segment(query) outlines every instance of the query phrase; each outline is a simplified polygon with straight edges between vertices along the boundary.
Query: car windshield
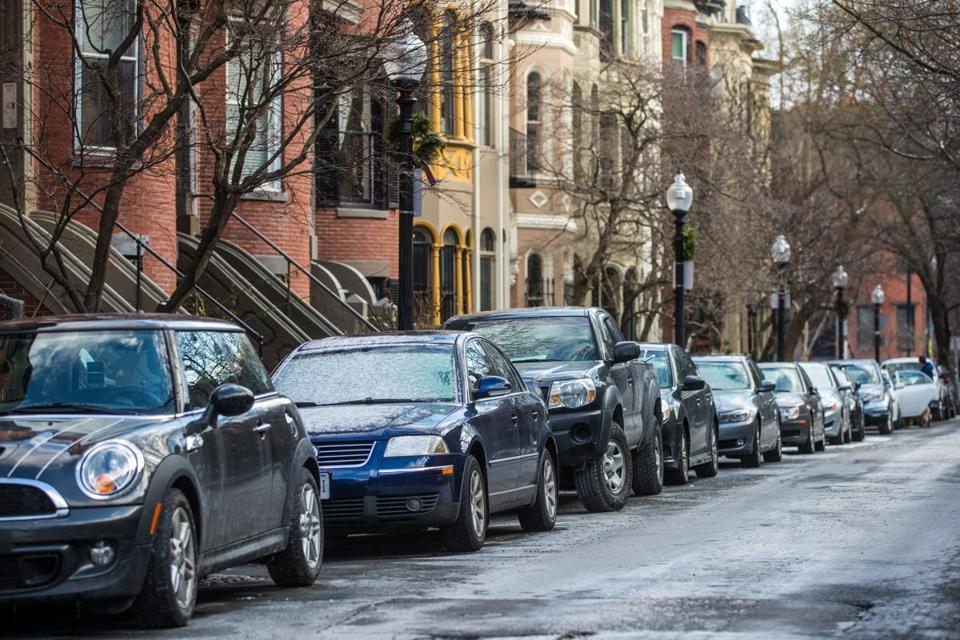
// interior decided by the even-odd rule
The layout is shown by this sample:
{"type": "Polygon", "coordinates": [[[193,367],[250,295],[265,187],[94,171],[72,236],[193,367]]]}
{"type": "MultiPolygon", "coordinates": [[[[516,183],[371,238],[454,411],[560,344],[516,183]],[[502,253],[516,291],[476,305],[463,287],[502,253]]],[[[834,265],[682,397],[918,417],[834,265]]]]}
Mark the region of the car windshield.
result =
{"type": "Polygon", "coordinates": [[[913,370],[901,370],[896,373],[896,381],[898,385],[905,386],[912,386],[926,384],[932,384],[933,380],[922,372],[913,370]]]}
{"type": "Polygon", "coordinates": [[[860,364],[845,364],[840,365],[850,381],[856,383],[877,385],[881,384],[880,376],[875,366],[860,364]]]}
{"type": "Polygon", "coordinates": [[[720,362],[695,360],[701,375],[714,391],[738,391],[751,389],[750,377],[746,368],[741,362],[720,362]]]}
{"type": "Polygon", "coordinates": [[[811,380],[815,388],[819,390],[828,390],[835,388],[835,383],[828,369],[825,365],[821,364],[806,363],[800,365],[811,380]]]}
{"type": "Polygon", "coordinates": [[[600,357],[588,316],[562,317],[555,316],[481,320],[466,322],[449,327],[460,330],[473,331],[491,340],[515,363],[557,361],[597,361],[600,357]]]}
{"type": "Polygon", "coordinates": [[[333,351],[305,352],[294,356],[277,371],[274,382],[278,390],[302,406],[314,406],[399,402],[451,402],[455,396],[455,374],[452,346],[419,345],[368,347],[333,351]]]}
{"type": "Polygon", "coordinates": [[[776,385],[775,391],[778,393],[800,393],[804,392],[804,386],[799,373],[796,368],[792,366],[770,367],[761,367],[761,371],[765,380],[774,382],[776,385]]]}
{"type": "Polygon", "coordinates": [[[921,371],[921,365],[918,359],[914,361],[905,361],[885,363],[884,366],[891,374],[899,371],[921,371]]]}
{"type": "Polygon", "coordinates": [[[670,365],[668,356],[665,350],[645,350],[642,355],[642,359],[652,364],[656,373],[659,385],[661,389],[669,389],[673,387],[673,376],[670,365]]]}
{"type": "Polygon", "coordinates": [[[173,412],[175,404],[170,368],[163,334],[158,331],[75,331],[71,332],[37,332],[0,335],[0,413],[79,413],[160,414],[173,412]]]}

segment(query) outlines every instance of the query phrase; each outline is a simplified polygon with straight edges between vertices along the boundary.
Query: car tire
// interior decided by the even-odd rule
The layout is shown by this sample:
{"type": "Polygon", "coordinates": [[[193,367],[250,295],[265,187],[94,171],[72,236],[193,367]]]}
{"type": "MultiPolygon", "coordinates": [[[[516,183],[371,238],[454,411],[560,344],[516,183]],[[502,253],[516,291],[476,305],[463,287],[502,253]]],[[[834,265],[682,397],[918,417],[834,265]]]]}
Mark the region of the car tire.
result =
{"type": "Polygon", "coordinates": [[[763,454],[764,461],[770,463],[774,463],[782,461],[783,456],[782,441],[782,436],[778,434],[778,436],[775,448],[763,454]]]}
{"type": "Polygon", "coordinates": [[[324,548],[324,532],[319,492],[316,480],[307,468],[302,468],[295,493],[292,497],[287,545],[285,549],[273,555],[267,562],[267,567],[270,577],[277,586],[286,587],[305,587],[314,584],[321,570],[324,548]]]}
{"type": "Polygon", "coordinates": [[[750,468],[757,468],[763,465],[764,457],[761,451],[761,426],[759,421],[755,430],[753,444],[751,453],[746,455],[741,458],[741,465],[750,468]]]}
{"type": "Polygon", "coordinates": [[[556,465],[551,454],[548,450],[544,450],[541,459],[538,473],[539,477],[536,498],[532,505],[518,513],[520,526],[525,532],[545,532],[553,529],[556,522],[559,495],[558,490],[559,485],[556,465]]]}
{"type": "Polygon", "coordinates": [[[689,447],[685,428],[681,427],[678,430],[679,443],[678,460],[678,467],[665,469],[665,479],[668,484],[673,485],[686,485],[689,481],[689,447]]]}
{"type": "Polygon", "coordinates": [[[820,440],[815,443],[815,451],[822,452],[826,451],[828,439],[825,434],[820,440]]]}
{"type": "Polygon", "coordinates": [[[865,428],[864,421],[861,419],[857,429],[852,435],[853,441],[860,442],[864,441],[866,436],[865,432],[865,428]]]}
{"type": "Polygon", "coordinates": [[[718,445],[719,437],[715,429],[711,426],[710,433],[710,447],[711,457],[710,461],[694,467],[694,470],[697,474],[698,478],[712,478],[717,476],[719,471],[719,452],[718,445]]]}
{"type": "Polygon", "coordinates": [[[612,423],[606,445],[596,458],[587,462],[584,466],[574,471],[574,480],[578,497],[588,511],[595,512],[603,512],[619,510],[624,507],[630,495],[632,475],[632,456],[628,447],[626,438],[620,425],[612,423]],[[613,473],[609,477],[607,471],[613,473]]]}
{"type": "Polygon", "coordinates": [[[815,427],[812,422],[808,430],[808,436],[806,441],[798,447],[799,452],[803,454],[812,454],[816,451],[815,432],[815,427]]]}
{"type": "Polygon", "coordinates": [[[663,441],[662,430],[658,424],[655,437],[650,441],[641,444],[632,454],[632,474],[631,483],[634,494],[640,496],[658,495],[663,491],[665,472],[663,461],[663,441]]]}
{"type": "Polygon", "coordinates": [[[879,433],[883,435],[889,435],[893,433],[895,428],[893,419],[892,412],[888,411],[887,418],[885,422],[879,426],[879,433]]]}
{"type": "Polygon", "coordinates": [[[195,604],[199,580],[198,543],[191,505],[183,493],[174,487],[164,498],[150,552],[150,556],[143,585],[130,610],[131,616],[143,627],[156,629],[186,626],[192,614],[195,604]]]}
{"type": "Polygon", "coordinates": [[[443,546],[451,551],[476,551],[483,547],[489,519],[489,505],[486,484],[482,469],[474,456],[467,454],[463,470],[460,495],[460,507],[457,520],[453,524],[442,529],[443,546]]]}

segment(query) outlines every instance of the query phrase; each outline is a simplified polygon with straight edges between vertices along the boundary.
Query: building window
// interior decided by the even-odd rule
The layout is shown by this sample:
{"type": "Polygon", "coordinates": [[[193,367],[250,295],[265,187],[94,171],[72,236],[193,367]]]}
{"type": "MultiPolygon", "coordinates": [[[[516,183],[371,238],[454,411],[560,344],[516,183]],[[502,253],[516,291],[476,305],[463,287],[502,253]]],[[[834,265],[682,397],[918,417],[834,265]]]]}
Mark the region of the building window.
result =
{"type": "Polygon", "coordinates": [[[124,125],[123,140],[118,140],[112,125],[113,102],[100,75],[105,72],[110,55],[127,37],[134,27],[136,16],[136,3],[127,1],[93,0],[80,0],[75,6],[76,15],[75,32],[81,53],[75,56],[76,109],[77,127],[75,147],[78,152],[112,152],[128,143],[135,134],[137,117],[140,36],[136,37],[128,49],[120,58],[117,68],[120,89],[119,110],[129,116],[124,125]]]}
{"type": "Polygon", "coordinates": [[[526,134],[527,140],[526,159],[528,172],[537,173],[540,168],[540,132],[542,104],[542,82],[540,74],[532,71],[527,78],[527,113],[526,134]]]}
{"type": "Polygon", "coordinates": [[[433,247],[432,236],[422,228],[415,228],[413,235],[413,286],[415,302],[415,313],[418,318],[433,318],[432,301],[432,277],[433,247]]]}
{"type": "Polygon", "coordinates": [[[630,53],[630,6],[630,0],[621,0],[620,17],[620,52],[624,57],[630,53]]]}
{"type": "MultiPolygon", "coordinates": [[[[872,349],[874,345],[874,321],[875,311],[873,305],[861,305],[857,307],[857,339],[858,347],[862,350],[872,349]]],[[[880,317],[880,344],[882,348],[885,344],[885,338],[884,334],[886,325],[886,318],[881,312],[880,317]]]]}
{"type": "Polygon", "coordinates": [[[440,53],[441,129],[447,136],[453,136],[455,132],[455,110],[456,94],[455,71],[456,67],[455,60],[456,49],[455,42],[457,30],[456,18],[449,12],[445,15],[443,25],[439,40],[440,53]]]}
{"type": "Polygon", "coordinates": [[[448,229],[443,235],[443,246],[440,251],[440,306],[441,316],[440,321],[442,322],[456,314],[456,300],[457,282],[456,277],[457,267],[456,263],[457,259],[458,235],[453,229],[448,229]]]}
{"type": "Polygon", "coordinates": [[[671,43],[671,60],[681,66],[685,67],[688,61],[689,33],[684,29],[673,29],[671,43]]]}
{"type": "Polygon", "coordinates": [[[479,118],[480,133],[479,138],[480,143],[487,146],[494,146],[494,32],[491,23],[482,23],[479,30],[481,55],[479,73],[481,97],[478,104],[480,113],[479,118]]]}
{"type": "MultiPolygon", "coordinates": [[[[227,145],[234,148],[232,159],[234,163],[239,160],[239,155],[243,152],[241,178],[246,178],[259,171],[274,171],[280,167],[281,159],[279,154],[282,122],[282,98],[279,88],[280,61],[279,41],[258,42],[252,39],[242,51],[226,63],[226,125],[227,145]],[[254,139],[249,143],[244,141],[251,132],[254,139]],[[241,147],[250,144],[244,151],[241,147]]],[[[258,190],[276,191],[280,189],[280,180],[273,180],[256,186],[258,190]]],[[[226,46],[230,46],[231,32],[228,28],[226,46]]],[[[240,20],[231,20],[229,25],[240,24],[240,20]]]]}
{"type": "Polygon", "coordinates": [[[699,67],[706,68],[708,64],[708,49],[706,44],[702,41],[696,41],[696,62],[699,67]]]}
{"type": "Polygon", "coordinates": [[[338,203],[373,207],[383,203],[383,176],[382,165],[379,160],[382,151],[383,105],[381,101],[372,97],[368,91],[359,88],[342,94],[338,98],[336,114],[336,162],[339,176],[338,203]]]}
{"type": "Polygon", "coordinates": [[[572,124],[573,168],[574,182],[578,185],[582,184],[583,180],[582,148],[583,146],[583,97],[582,90],[579,84],[574,81],[572,92],[572,112],[571,116],[572,124]]]}
{"type": "Polygon", "coordinates": [[[480,310],[485,311],[494,309],[494,284],[496,253],[496,235],[492,229],[488,228],[481,233],[480,254],[480,310]]]}
{"type": "Polygon", "coordinates": [[[601,35],[600,46],[601,53],[610,56],[614,54],[614,27],[613,0],[599,0],[598,29],[601,35]]]}
{"type": "Polygon", "coordinates": [[[642,11],[642,27],[644,35],[649,34],[649,10],[645,5],[642,11]]]}
{"type": "Polygon", "coordinates": [[[526,284],[526,307],[536,307],[543,306],[544,300],[544,287],[542,263],[542,259],[537,253],[532,253],[527,257],[526,272],[527,281],[526,284]]]}

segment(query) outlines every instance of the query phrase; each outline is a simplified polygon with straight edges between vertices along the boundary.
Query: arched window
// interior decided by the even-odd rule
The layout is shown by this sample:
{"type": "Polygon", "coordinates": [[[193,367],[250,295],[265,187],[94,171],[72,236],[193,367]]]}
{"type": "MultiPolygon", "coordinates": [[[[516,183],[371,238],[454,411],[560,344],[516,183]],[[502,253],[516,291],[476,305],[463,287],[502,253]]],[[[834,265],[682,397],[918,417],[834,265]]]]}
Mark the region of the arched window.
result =
{"type": "Polygon", "coordinates": [[[493,26],[487,22],[483,22],[479,28],[480,50],[480,64],[479,69],[481,94],[478,104],[480,113],[479,118],[480,133],[479,138],[479,143],[488,146],[494,146],[494,33],[493,26]]]}
{"type": "Polygon", "coordinates": [[[432,238],[429,233],[422,228],[416,228],[413,233],[413,250],[412,254],[413,264],[413,288],[416,296],[425,296],[429,299],[431,291],[432,270],[431,266],[432,256],[432,238]]]}
{"type": "Polygon", "coordinates": [[[699,67],[706,67],[708,63],[708,49],[706,44],[702,41],[697,41],[695,46],[696,56],[696,62],[699,67]]]}
{"type": "Polygon", "coordinates": [[[440,300],[441,322],[456,314],[456,271],[457,249],[459,242],[458,234],[452,229],[447,229],[443,236],[443,246],[440,252],[440,300]]]}
{"type": "Polygon", "coordinates": [[[686,67],[689,60],[689,50],[690,32],[686,29],[682,27],[674,27],[671,32],[671,60],[676,64],[682,67],[686,67]]]}
{"type": "Polygon", "coordinates": [[[543,292],[544,288],[542,260],[541,255],[532,252],[527,258],[526,271],[526,305],[529,307],[536,307],[543,306],[544,300],[543,292]]]}
{"type": "Polygon", "coordinates": [[[462,308],[457,308],[457,313],[469,313],[472,309],[471,285],[472,271],[471,265],[472,233],[469,229],[465,235],[465,248],[461,253],[461,279],[460,284],[461,290],[462,308]]]}
{"type": "Polygon", "coordinates": [[[456,67],[455,62],[457,25],[455,15],[451,12],[447,12],[444,17],[442,28],[439,39],[440,56],[441,110],[441,130],[450,137],[455,134],[455,71],[456,67]]]}
{"type": "Polygon", "coordinates": [[[540,74],[532,71],[527,78],[527,114],[526,133],[527,139],[526,160],[528,172],[537,173],[540,168],[540,130],[542,106],[542,80],[540,74]]]}
{"type": "Polygon", "coordinates": [[[480,310],[485,311],[494,309],[494,296],[495,292],[494,283],[496,252],[496,235],[492,229],[487,228],[482,231],[479,249],[480,253],[480,310]]]}

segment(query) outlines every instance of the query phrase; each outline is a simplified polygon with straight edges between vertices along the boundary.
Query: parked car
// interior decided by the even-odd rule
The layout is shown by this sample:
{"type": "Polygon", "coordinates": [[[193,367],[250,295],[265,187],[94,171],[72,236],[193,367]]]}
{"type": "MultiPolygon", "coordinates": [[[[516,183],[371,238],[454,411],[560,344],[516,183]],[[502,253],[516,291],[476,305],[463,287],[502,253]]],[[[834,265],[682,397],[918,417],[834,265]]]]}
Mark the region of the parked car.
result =
{"type": "Polygon", "coordinates": [[[830,367],[840,367],[851,382],[860,384],[859,394],[864,408],[865,426],[877,426],[880,434],[888,435],[893,433],[895,428],[898,428],[901,421],[898,404],[892,392],[892,386],[883,373],[876,361],[869,359],[854,359],[852,360],[837,360],[830,362],[830,367]]]}
{"type": "Polygon", "coordinates": [[[865,429],[862,399],[859,394],[860,384],[849,380],[842,368],[834,365],[830,365],[831,371],[837,380],[847,409],[847,413],[851,427],[851,433],[853,441],[863,441],[865,437],[865,429]]]}
{"type": "Polygon", "coordinates": [[[294,400],[300,408],[323,471],[330,472],[331,498],[324,506],[329,529],[341,533],[439,527],[448,550],[471,551],[482,548],[491,514],[516,512],[525,531],[544,531],[554,528],[558,504],[556,444],[547,424],[547,409],[539,395],[527,387],[505,356],[489,341],[475,334],[427,332],[353,337],[337,337],[311,341],[295,349],[274,372],[275,385],[294,400]]]}
{"type": "Polygon", "coordinates": [[[163,315],[55,317],[0,324],[0,567],[0,604],[72,598],[95,610],[117,612],[132,608],[135,619],[150,627],[183,626],[192,615],[199,581],[212,571],[255,560],[265,560],[272,580],[281,586],[308,586],[316,580],[321,567],[323,547],[319,469],[294,403],[277,393],[249,340],[238,327],[221,321],[163,315]]]}
{"type": "Polygon", "coordinates": [[[575,487],[581,501],[589,511],[619,510],[624,506],[632,490],[639,495],[658,494],[662,489],[664,477],[661,424],[663,415],[658,384],[651,364],[640,361],[640,346],[635,342],[625,340],[613,317],[602,308],[570,308],[521,309],[455,317],[443,326],[448,329],[476,331],[498,345],[517,367],[528,383],[539,389],[549,407],[551,428],[558,444],[559,462],[566,485],[575,487]]]}
{"type": "Polygon", "coordinates": [[[842,444],[852,441],[852,427],[850,422],[849,411],[844,398],[845,389],[833,374],[832,370],[827,364],[820,362],[800,362],[799,365],[809,377],[820,396],[824,411],[824,417],[825,431],[831,444],[842,444]]]}
{"type": "Polygon", "coordinates": [[[669,483],[681,485],[688,482],[690,469],[696,471],[698,477],[710,478],[717,475],[719,467],[719,422],[712,392],[701,377],[693,361],[681,347],[669,344],[641,344],[642,358],[653,365],[659,384],[662,404],[665,477],[669,483]]]}
{"type": "Polygon", "coordinates": [[[909,369],[893,370],[894,394],[900,408],[902,417],[907,424],[915,422],[922,427],[929,427],[935,407],[939,407],[940,399],[940,389],[936,382],[925,374],[917,370],[909,369]]]}
{"type": "Polygon", "coordinates": [[[694,357],[694,360],[702,377],[713,391],[719,418],[720,455],[739,458],[744,466],[759,467],[765,462],[779,462],[782,458],[782,443],[779,412],[774,392],[775,384],[765,380],[753,360],[746,355],[694,357]]]}
{"type": "Polygon", "coordinates": [[[826,435],[824,428],[824,414],[821,399],[810,379],[798,363],[760,363],[759,367],[765,380],[775,383],[775,394],[781,417],[780,429],[783,444],[789,446],[798,446],[800,453],[811,454],[825,449],[826,435]]]}
{"type": "MultiPolygon", "coordinates": [[[[931,407],[931,420],[936,421],[947,419],[948,409],[951,404],[949,386],[938,373],[931,381],[937,386],[938,392],[937,403],[931,407]]],[[[881,364],[881,368],[895,378],[894,374],[899,371],[921,371],[921,364],[918,357],[900,357],[885,360],[881,364]]],[[[931,362],[935,371],[939,371],[937,366],[931,362]]]]}

